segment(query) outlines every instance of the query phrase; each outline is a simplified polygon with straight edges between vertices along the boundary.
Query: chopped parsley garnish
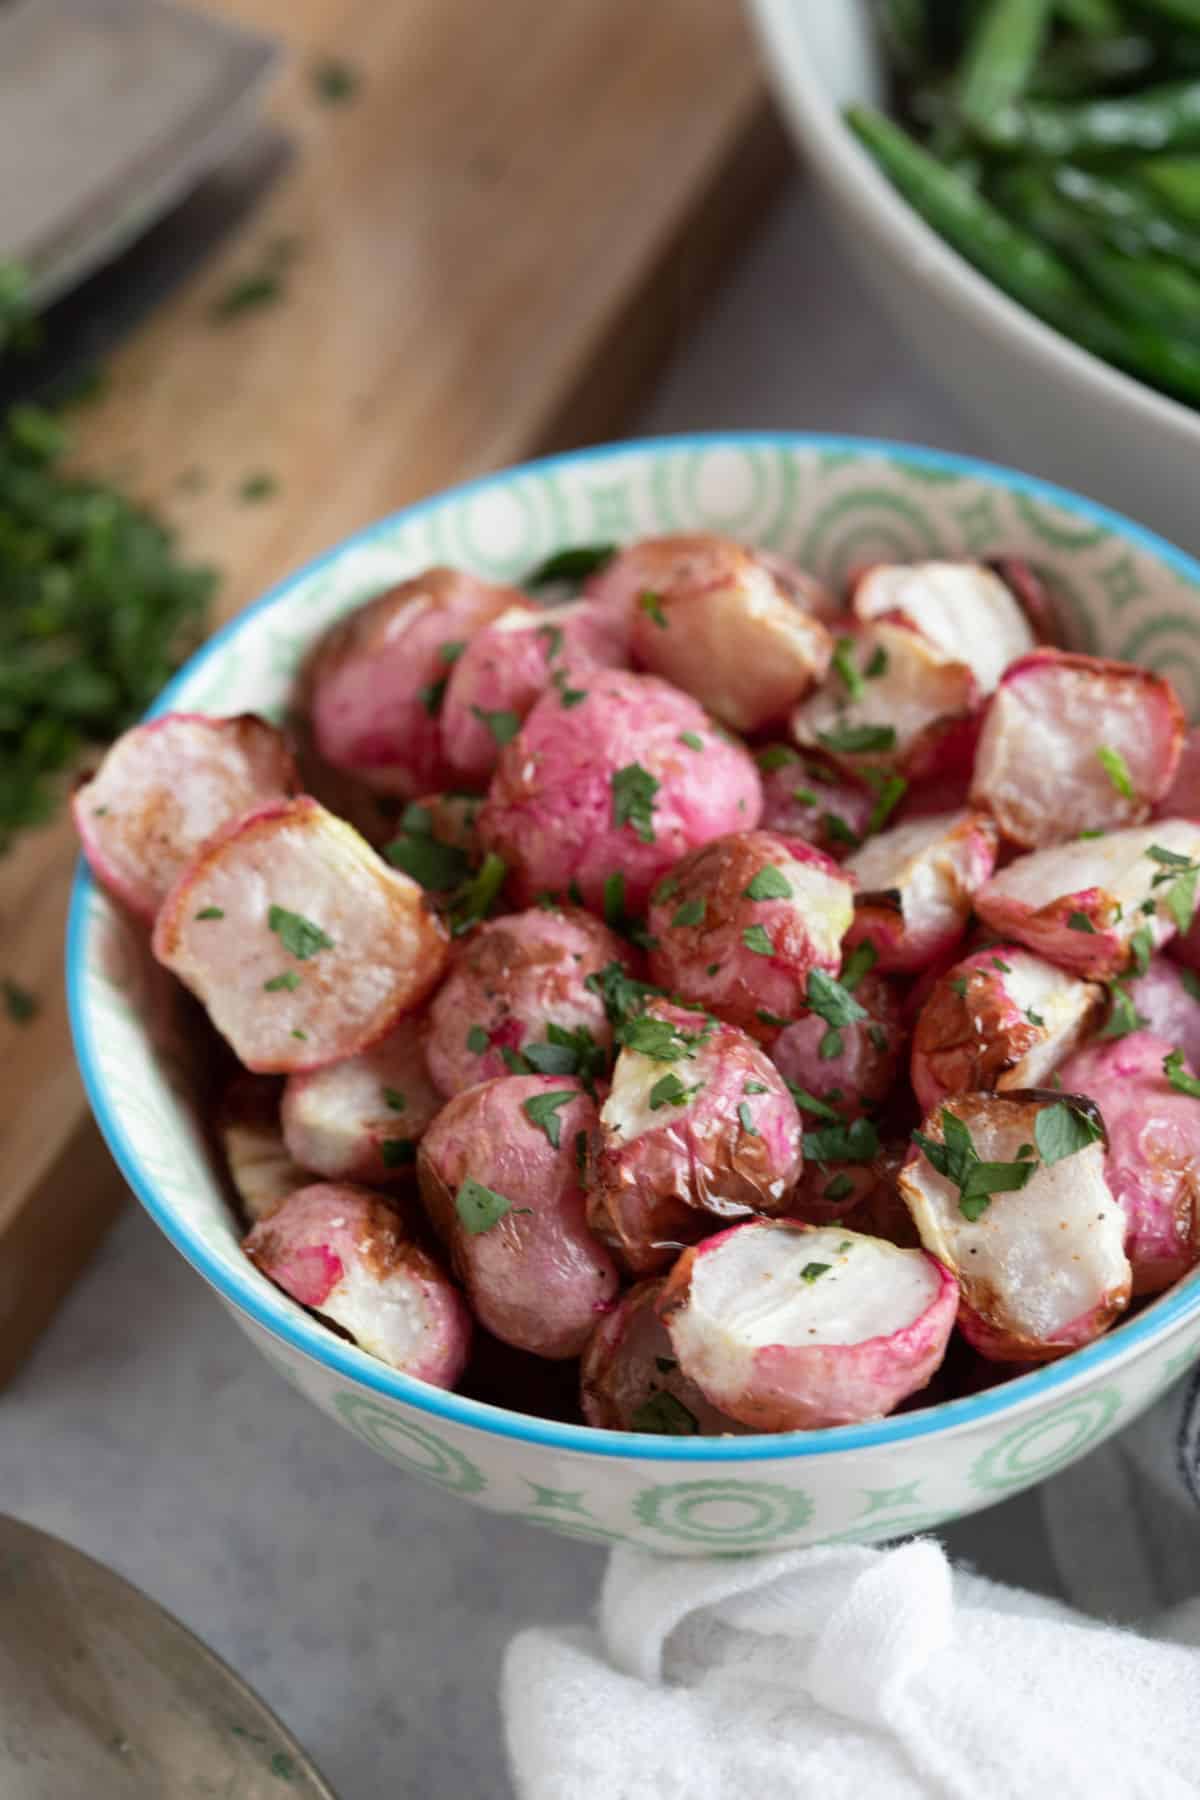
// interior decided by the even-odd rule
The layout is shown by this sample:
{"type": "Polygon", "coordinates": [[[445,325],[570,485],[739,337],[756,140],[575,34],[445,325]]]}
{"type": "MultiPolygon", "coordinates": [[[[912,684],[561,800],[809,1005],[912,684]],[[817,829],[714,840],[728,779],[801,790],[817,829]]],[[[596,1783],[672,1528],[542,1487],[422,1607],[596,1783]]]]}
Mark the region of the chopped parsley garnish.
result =
{"type": "Polygon", "coordinates": [[[265,268],[240,276],[234,279],[212,305],[211,316],[216,322],[224,323],[242,314],[279,301],[283,297],[284,288],[280,274],[273,268],[265,268]]]}
{"type": "Polygon", "coordinates": [[[991,957],[991,966],[1003,974],[1012,973],[1012,966],[998,957],[991,957]]]}
{"type": "Polygon", "coordinates": [[[800,1272],[800,1279],[810,1285],[832,1268],[832,1264],[814,1261],[806,1264],[800,1272]]]}
{"type": "Polygon", "coordinates": [[[467,1176],[455,1195],[455,1208],[464,1229],[472,1236],[481,1234],[491,1229],[514,1209],[510,1199],[467,1176]]]}
{"type": "Polygon", "coordinates": [[[693,1057],[696,1048],[711,1036],[716,1025],[710,1020],[701,1031],[695,1033],[687,1032],[670,1021],[644,1014],[628,1018],[618,1027],[618,1036],[623,1045],[633,1051],[658,1061],[671,1062],[693,1057]]]}
{"type": "Polygon", "coordinates": [[[429,716],[434,717],[438,714],[443,701],[449,678],[443,677],[433,682],[423,685],[417,690],[417,697],[429,716]]]}
{"type": "Polygon", "coordinates": [[[293,1028],[290,1035],[295,1039],[307,1041],[307,1033],[301,1029],[297,1028],[293,1028]]]}
{"type": "Polygon", "coordinates": [[[465,1043],[468,1050],[477,1055],[484,1054],[490,1047],[490,1039],[486,1030],[478,1024],[473,1024],[466,1033],[465,1043]]]}
{"type": "Polygon", "coordinates": [[[688,901],[678,908],[671,921],[673,927],[702,925],[706,912],[706,901],[702,896],[688,901]]]}
{"type": "Polygon", "coordinates": [[[849,1197],[854,1191],[855,1184],[853,1178],[845,1172],[841,1172],[832,1178],[822,1191],[822,1198],[837,1203],[849,1197]]]}
{"type": "Polygon", "coordinates": [[[438,648],[438,654],[440,661],[447,665],[452,665],[461,657],[467,646],[465,640],[443,642],[438,648]]]}
{"type": "Polygon", "coordinates": [[[1019,1191],[1026,1185],[1037,1165],[1022,1159],[1010,1163],[982,1161],[976,1152],[968,1126],[946,1107],[941,1112],[943,1139],[940,1143],[920,1132],[913,1132],[913,1138],[932,1166],[959,1190],[959,1211],[971,1222],[977,1221],[987,1209],[994,1193],[1019,1191]]]}
{"type": "Polygon", "coordinates": [[[1186,991],[1194,999],[1200,1002],[1200,975],[1188,968],[1180,968],[1178,971],[1179,977],[1186,991]]]}
{"type": "Polygon", "coordinates": [[[756,760],[758,767],[762,773],[769,773],[788,765],[801,762],[799,754],[789,746],[779,744],[768,746],[758,753],[756,760]]]}
{"type": "Polygon", "coordinates": [[[663,596],[652,590],[644,590],[639,594],[637,604],[640,610],[652,619],[656,626],[663,630],[668,629],[668,621],[663,608],[663,596]]]}
{"type": "Polygon", "coordinates": [[[888,1041],[886,1031],[877,1023],[873,1022],[867,1025],[867,1035],[870,1042],[878,1052],[883,1053],[888,1049],[888,1041]]]}
{"type": "Polygon", "coordinates": [[[561,1090],[533,1095],[524,1101],[522,1109],[533,1126],[541,1130],[553,1148],[559,1149],[561,1141],[561,1121],[559,1110],[577,1097],[576,1090],[561,1090]]]}
{"type": "Polygon", "coordinates": [[[703,739],[696,733],[688,731],[679,734],[679,741],[686,747],[698,752],[703,751],[704,747],[703,739]]]}
{"type": "Polygon", "coordinates": [[[344,103],[352,98],[359,88],[361,78],[358,72],[349,64],[339,59],[326,57],[314,64],[311,71],[311,82],[314,93],[323,103],[334,105],[344,103]]]}
{"type": "Polygon", "coordinates": [[[255,471],[244,478],[238,487],[238,496],[241,501],[248,504],[260,503],[272,497],[278,490],[279,483],[273,475],[266,471],[255,471]]]}
{"type": "Polygon", "coordinates": [[[477,874],[455,896],[449,915],[452,934],[456,936],[462,935],[486,915],[502,889],[507,873],[507,864],[498,854],[489,852],[477,874]]]}
{"type": "Polygon", "coordinates": [[[833,1060],[841,1056],[844,1052],[844,1039],[840,1030],[831,1026],[822,1036],[818,1045],[818,1056],[821,1061],[833,1060]]]}
{"type": "Polygon", "coordinates": [[[836,980],[824,971],[815,968],[809,971],[806,996],[809,1009],[820,1017],[831,1027],[842,1027],[866,1019],[868,1014],[843,983],[836,980]]]}
{"type": "Polygon", "coordinates": [[[762,1023],[774,1028],[785,1028],[793,1022],[762,1007],[756,1009],[756,1018],[762,1023]]]}
{"type": "Polygon", "coordinates": [[[536,629],[536,636],[545,641],[547,647],[546,654],[547,661],[553,661],[561,652],[564,640],[562,629],[555,624],[543,624],[536,629]]]}
{"type": "Polygon", "coordinates": [[[698,1434],[699,1423],[695,1415],[671,1393],[661,1390],[640,1403],[630,1414],[630,1425],[634,1432],[678,1436],[698,1434]]]}
{"type": "Polygon", "coordinates": [[[620,827],[628,824],[643,843],[655,842],[653,819],[655,799],[660,787],[659,781],[638,763],[632,763],[614,772],[611,778],[613,824],[620,827]]]}
{"type": "Polygon", "coordinates": [[[1131,774],[1125,758],[1120,751],[1110,746],[1104,745],[1097,750],[1097,756],[1115,792],[1122,797],[1132,801],[1135,795],[1131,774]]]}
{"type": "Polygon", "coordinates": [[[582,1129],[576,1133],[574,1144],[575,1162],[578,1175],[582,1179],[586,1172],[588,1145],[588,1135],[586,1130],[582,1129]]]}
{"type": "Polygon", "coordinates": [[[885,774],[876,770],[864,770],[864,777],[877,796],[866,824],[866,834],[870,835],[879,831],[895,809],[908,790],[909,782],[898,774],[885,774]]]}
{"type": "Polygon", "coordinates": [[[867,679],[876,679],[882,677],[887,671],[889,663],[888,653],[882,645],[877,645],[866,665],[863,672],[867,679]]]}
{"type": "Polygon", "coordinates": [[[222,919],[226,916],[223,909],[214,905],[209,905],[196,912],[194,918],[198,921],[206,921],[222,919]]]}
{"type": "Polygon", "coordinates": [[[839,978],[842,988],[847,992],[852,992],[864,975],[870,972],[878,962],[878,952],[871,942],[864,940],[855,947],[846,958],[839,978]]]}
{"type": "Polygon", "coordinates": [[[960,997],[965,998],[967,991],[967,981],[965,977],[957,977],[950,980],[949,987],[954,993],[960,997]]]}
{"type": "Polygon", "coordinates": [[[758,871],[743,892],[743,897],[756,901],[780,898],[789,900],[792,896],[792,889],[782,870],[772,865],[758,871]]]}
{"type": "Polygon", "coordinates": [[[630,976],[622,964],[615,961],[585,977],[585,987],[592,993],[602,998],[608,1020],[614,1025],[620,1025],[628,1016],[643,1012],[648,999],[659,996],[660,990],[630,976]]]}
{"type": "Polygon", "coordinates": [[[298,972],[289,969],[267,980],[262,984],[265,992],[292,991],[298,988],[301,982],[301,977],[298,972]]]}
{"type": "Polygon", "coordinates": [[[1186,933],[1190,927],[1196,908],[1197,898],[1197,882],[1200,875],[1200,863],[1158,845],[1151,845],[1145,854],[1160,865],[1160,872],[1153,877],[1152,888],[1156,888],[1165,883],[1169,884],[1162,898],[1168,912],[1180,933],[1186,933]]]}
{"type": "Polygon", "coordinates": [[[811,788],[798,786],[792,790],[792,798],[802,806],[809,807],[820,807],[820,799],[817,793],[811,788]]]}
{"type": "Polygon", "coordinates": [[[474,717],[487,727],[496,743],[501,746],[508,744],[519,733],[521,721],[516,713],[507,709],[488,711],[472,703],[470,710],[474,717]]]}
{"type": "Polygon", "coordinates": [[[852,848],[858,848],[862,841],[845,820],[839,815],[831,811],[824,811],[821,816],[821,823],[830,841],[842,843],[852,848]]]}
{"type": "Polygon", "coordinates": [[[1147,927],[1141,927],[1130,936],[1129,944],[1135,972],[1139,975],[1145,974],[1154,946],[1153,935],[1147,927]]]}
{"type": "Polygon", "coordinates": [[[1085,913],[1075,910],[1068,915],[1067,923],[1068,929],[1088,934],[1095,934],[1095,927],[1091,919],[1085,913]]]}
{"type": "Polygon", "coordinates": [[[40,1009],[40,1003],[34,994],[12,978],[4,978],[0,983],[6,1014],[13,1023],[22,1025],[31,1022],[40,1009]]]}
{"type": "Polygon", "coordinates": [[[804,1155],[821,1165],[840,1162],[861,1163],[870,1161],[878,1151],[879,1141],[876,1127],[869,1119],[857,1118],[849,1122],[838,1121],[811,1132],[805,1132],[803,1139],[804,1155]]]}
{"type": "Polygon", "coordinates": [[[713,976],[719,972],[720,966],[719,962],[713,962],[706,966],[706,973],[709,977],[713,976]]]}
{"type": "Polygon", "coordinates": [[[577,1074],[589,1088],[595,1077],[603,1073],[607,1062],[606,1054],[586,1026],[569,1029],[549,1020],[545,1028],[545,1043],[525,1043],[523,1050],[524,1059],[535,1072],[548,1075],[577,1074]]]}
{"type": "Polygon", "coordinates": [[[383,847],[382,854],[391,865],[400,869],[425,888],[434,892],[447,892],[459,887],[470,875],[470,858],[460,847],[440,841],[432,832],[432,816],[427,808],[414,804],[405,809],[398,836],[383,847]]]}
{"type": "Polygon", "coordinates": [[[414,1140],[403,1138],[381,1140],[380,1153],[384,1166],[389,1168],[407,1166],[413,1164],[416,1158],[416,1144],[414,1140]]]}
{"type": "Polygon", "coordinates": [[[384,1086],[382,1090],[385,1103],[389,1110],[399,1113],[406,1111],[407,1100],[404,1093],[390,1086],[384,1086]]]}
{"type": "Polygon", "coordinates": [[[677,1359],[657,1355],[654,1359],[658,1373],[667,1374],[674,1372],[678,1367],[677,1359]]]}
{"type": "Polygon", "coordinates": [[[741,935],[744,946],[755,954],[769,957],[775,955],[775,947],[764,926],[757,923],[744,928],[741,935]]]}
{"type": "Polygon", "coordinates": [[[532,1072],[532,1066],[522,1054],[508,1046],[500,1046],[499,1053],[506,1068],[510,1074],[528,1074],[532,1072]]]}
{"type": "Polygon", "coordinates": [[[606,923],[613,929],[622,933],[627,931],[630,923],[625,904],[625,879],[622,872],[616,871],[606,877],[603,888],[603,912],[606,923]]]}
{"type": "Polygon", "coordinates": [[[820,1118],[835,1122],[840,1122],[839,1115],[833,1106],[822,1100],[785,1078],[785,1082],[797,1107],[820,1118]]]}
{"type": "Polygon", "coordinates": [[[1086,1148],[1091,1144],[1103,1140],[1103,1128],[1090,1114],[1066,1101],[1059,1101],[1039,1111],[1035,1123],[1034,1137],[1044,1165],[1050,1166],[1086,1148]]]}
{"type": "Polygon", "coordinates": [[[1110,991],[1110,1010],[1108,1019],[1098,1035],[1103,1039],[1116,1039],[1145,1027],[1148,1022],[1138,1011],[1132,995],[1126,988],[1119,984],[1114,984],[1110,991]]]}
{"type": "Polygon", "coordinates": [[[1078,835],[1080,841],[1093,841],[1104,837],[1107,834],[1102,829],[1096,828],[1088,828],[1080,831],[1078,835]]]}
{"type": "Polygon", "coordinates": [[[754,1080],[745,1080],[742,1091],[746,1094],[761,1094],[769,1091],[765,1084],[754,1080]]]}
{"type": "Polygon", "coordinates": [[[559,669],[552,677],[552,684],[558,693],[561,706],[565,709],[572,709],[588,698],[588,690],[570,687],[567,672],[559,669]]]}
{"type": "Polygon", "coordinates": [[[1163,1072],[1172,1088],[1179,1092],[1194,1098],[1200,1098],[1200,1079],[1189,1073],[1183,1067],[1184,1059],[1182,1050],[1175,1049],[1163,1059],[1163,1072]]]}
{"type": "Polygon", "coordinates": [[[748,1102],[743,1100],[737,1107],[739,1120],[743,1131],[749,1136],[757,1136],[761,1135],[754,1123],[752,1111],[748,1102]]]}
{"type": "Polygon", "coordinates": [[[681,885],[681,878],[676,875],[672,874],[664,878],[652,894],[651,898],[654,904],[664,904],[678,892],[681,885]]]}
{"type": "Polygon", "coordinates": [[[896,734],[893,726],[864,724],[839,726],[832,730],[816,734],[819,742],[831,751],[849,754],[862,754],[887,751],[895,748],[896,734]]]}
{"type": "Polygon", "coordinates": [[[1025,1010],[1025,1016],[1029,1022],[1036,1027],[1041,1028],[1045,1028],[1045,1021],[1044,1017],[1034,1009],[1029,1008],[1025,1010]]]}
{"type": "Polygon", "coordinates": [[[700,1082],[686,1087],[674,1072],[669,1072],[658,1080],[650,1090],[648,1103],[651,1111],[656,1111],[667,1105],[678,1106],[684,1105],[704,1084],[700,1082]]]}
{"type": "Polygon", "coordinates": [[[278,936],[284,948],[299,960],[307,960],[322,950],[334,947],[334,941],[318,926],[300,915],[272,903],[269,909],[267,922],[270,930],[278,936]]]}
{"type": "Polygon", "coordinates": [[[550,556],[526,575],[521,585],[527,588],[536,588],[560,581],[581,581],[607,564],[616,552],[616,544],[597,544],[588,546],[576,546],[562,550],[550,556]]]}
{"type": "Polygon", "coordinates": [[[853,660],[855,644],[851,637],[843,636],[836,640],[832,661],[833,667],[841,679],[853,701],[861,700],[865,692],[865,684],[863,678],[853,660]]]}

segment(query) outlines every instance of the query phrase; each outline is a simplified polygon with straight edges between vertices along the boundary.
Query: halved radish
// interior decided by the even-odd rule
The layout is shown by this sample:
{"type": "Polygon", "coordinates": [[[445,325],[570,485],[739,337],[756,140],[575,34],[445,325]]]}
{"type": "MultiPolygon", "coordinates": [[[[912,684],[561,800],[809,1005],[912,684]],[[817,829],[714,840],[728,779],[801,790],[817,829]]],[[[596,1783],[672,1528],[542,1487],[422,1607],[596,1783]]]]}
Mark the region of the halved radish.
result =
{"type": "Polygon", "coordinates": [[[1010,666],[988,706],[978,746],[971,792],[972,803],[990,810],[1008,840],[1030,849],[1077,838],[1083,831],[1116,829],[1143,821],[1169,788],[1178,763],[1185,729],[1184,713],[1170,682],[1144,668],[1043,648],[1010,666]]]}
{"type": "Polygon", "coordinates": [[[929,1113],[951,1094],[991,1089],[1044,1087],[1056,1066],[1075,1049],[1098,1018],[1104,999],[1102,987],[1079,979],[1021,947],[1001,943],[964,958],[939,979],[916,1020],[910,1074],[918,1103],[929,1113]]]}
{"type": "Polygon", "coordinates": [[[408,1015],[379,1043],[359,1054],[310,1072],[293,1074],[286,1081],[281,1114],[285,1143],[299,1165],[328,1179],[353,1180],[377,1186],[403,1185],[412,1179],[418,1141],[444,1102],[427,1069],[423,1044],[424,1020],[408,1015]]]}
{"type": "Polygon", "coordinates": [[[900,1175],[900,1185],[926,1248],[956,1275],[963,1295],[958,1324],[971,1344],[996,1361],[1034,1363],[1062,1356],[1101,1335],[1129,1303],[1131,1270],[1123,1246],[1126,1219],[1106,1180],[1102,1125],[1089,1101],[1078,1094],[1028,1091],[1003,1094],[964,1094],[952,1098],[924,1122],[925,1147],[917,1149],[900,1175]],[[950,1174],[934,1164],[951,1157],[950,1174]]]}
{"type": "Polygon", "coordinates": [[[927,817],[885,830],[853,854],[843,866],[856,879],[855,918],[844,940],[847,950],[867,941],[875,949],[879,971],[917,972],[953,949],[966,929],[974,897],[993,872],[997,843],[996,825],[985,814],[965,811],[927,817]]]}
{"type": "Polygon", "coordinates": [[[973,673],[981,696],[993,692],[1007,666],[1033,648],[1036,640],[1028,619],[1009,585],[984,564],[968,561],[931,561],[909,564],[872,564],[857,581],[851,601],[854,612],[863,622],[887,618],[907,624],[944,657],[966,665],[973,673]]]}
{"type": "Polygon", "coordinates": [[[1191,1065],[1200,1066],[1200,977],[1164,956],[1153,957],[1143,974],[1129,977],[1114,990],[1109,1022],[1102,1036],[1116,1038],[1136,1029],[1144,1029],[1178,1047],[1191,1065]]]}
{"type": "Polygon", "coordinates": [[[1182,817],[1200,823],[1200,726],[1194,726],[1186,733],[1171,785],[1154,808],[1154,817],[1182,817]]]}
{"type": "Polygon", "coordinates": [[[1177,818],[1027,853],[997,872],[975,896],[976,911],[995,931],[1012,937],[1063,968],[1104,980],[1140,963],[1191,919],[1195,883],[1188,871],[1200,858],[1200,825],[1177,818]]]}
{"type": "Polygon", "coordinates": [[[394,1208],[371,1191],[346,1184],[320,1184],[300,1188],[252,1230],[242,1245],[248,1257],[266,1276],[298,1302],[342,1328],[363,1350],[407,1374],[437,1387],[453,1387],[466,1364],[472,1321],[461,1295],[430,1255],[417,1243],[394,1208]]]}
{"type": "MultiPolygon", "coordinates": [[[[810,1011],[784,1028],[770,1045],[771,1058],[789,1085],[822,1100],[829,1099],[845,1117],[856,1115],[883,1102],[892,1089],[908,1035],[897,990],[892,983],[872,970],[858,975],[849,991],[864,1015],[834,1026],[821,1011],[810,1011]]],[[[842,986],[849,979],[843,971],[842,986]]]]}
{"type": "Polygon", "coordinates": [[[159,912],[153,939],[154,955],[193,991],[245,1066],[262,1073],[308,1070],[358,1054],[387,1034],[402,1014],[417,1007],[441,976],[447,959],[446,934],[419,885],[385,865],[354,830],[305,795],[249,814],[212,839],[178,879],[159,912]]]}
{"type": "Polygon", "coordinates": [[[814,1227],[761,1219],[722,1233],[680,1256],[658,1303],[682,1370],[720,1410],[759,1431],[805,1430],[881,1417],[927,1383],[943,1359],[959,1300],[953,1277],[931,1256],[836,1226],[814,1227]]]}
{"type": "Polygon", "coordinates": [[[665,1283],[661,1279],[644,1281],[631,1288],[596,1328],[582,1357],[580,1399],[586,1423],[605,1429],[683,1436],[741,1434],[746,1428],[711,1405],[699,1388],[682,1373],[669,1337],[655,1307],[665,1283]]]}
{"type": "Polygon", "coordinates": [[[280,731],[251,713],[225,718],[174,712],[128,730],[109,748],[97,772],[77,789],[71,804],[83,851],[96,878],[141,917],[151,921],[175,879],[204,842],[219,828],[256,806],[295,793],[300,783],[291,753],[280,731]]]}

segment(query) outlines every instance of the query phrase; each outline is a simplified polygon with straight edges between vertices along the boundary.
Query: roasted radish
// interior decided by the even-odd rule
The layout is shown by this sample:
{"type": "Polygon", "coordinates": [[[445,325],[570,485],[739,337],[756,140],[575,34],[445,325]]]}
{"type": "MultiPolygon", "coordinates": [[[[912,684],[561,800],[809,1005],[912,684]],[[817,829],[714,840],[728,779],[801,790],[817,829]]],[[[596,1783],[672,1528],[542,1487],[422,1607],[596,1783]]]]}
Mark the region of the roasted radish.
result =
{"type": "Polygon", "coordinates": [[[719,1411],[682,1372],[656,1306],[664,1285],[662,1280],[645,1280],[628,1291],[613,1311],[598,1324],[582,1357],[580,1401],[586,1422],[605,1429],[676,1436],[741,1434],[745,1428],[719,1411]]]}
{"type": "Polygon", "coordinates": [[[993,872],[997,842],[996,827],[986,815],[968,811],[934,816],[893,827],[874,838],[848,858],[845,867],[856,881],[855,916],[845,939],[847,950],[867,942],[874,949],[880,972],[917,972],[953,950],[964,934],[975,896],[993,872]]]}
{"type": "Polygon", "coordinates": [[[418,1141],[442,1104],[442,1097],[430,1078],[422,1042],[424,1022],[416,1016],[404,1017],[386,1038],[362,1053],[311,1072],[291,1075],[286,1084],[282,1107],[282,1124],[287,1149],[299,1165],[330,1180],[354,1180],[377,1186],[403,1185],[412,1179],[418,1141]]]}

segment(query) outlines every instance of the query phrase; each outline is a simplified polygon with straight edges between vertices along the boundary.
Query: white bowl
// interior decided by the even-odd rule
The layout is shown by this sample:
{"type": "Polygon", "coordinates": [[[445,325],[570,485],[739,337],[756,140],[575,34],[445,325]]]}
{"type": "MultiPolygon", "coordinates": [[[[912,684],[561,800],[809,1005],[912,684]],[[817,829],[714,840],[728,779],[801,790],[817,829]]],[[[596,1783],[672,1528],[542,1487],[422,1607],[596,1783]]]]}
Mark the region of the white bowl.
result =
{"type": "Polygon", "coordinates": [[[891,320],[965,412],[977,422],[998,454],[1132,514],[1187,547],[1200,552],[1200,515],[1195,498],[1195,473],[1200,455],[1200,414],[1094,357],[1017,304],[943,241],[892,186],[841,119],[841,107],[854,100],[881,105],[885,91],[882,51],[871,25],[869,0],[749,0],[776,93],[847,250],[891,320]]]}
{"type": "MultiPolygon", "coordinates": [[[[971,1397],[862,1425],[811,1433],[714,1439],[615,1434],[513,1413],[407,1379],[333,1334],[273,1286],[246,1259],[193,1101],[195,1084],[175,986],[150,959],[144,933],[119,913],[81,868],[73,896],[67,956],[72,1023],[79,1060],[96,1117],[128,1181],[170,1240],[212,1285],[254,1345],[315,1404],[394,1462],[490,1509],[601,1542],[630,1540],[664,1553],[697,1554],[888,1538],[977,1509],[1056,1470],[1135,1415],[1195,1356],[1200,1345],[1200,1278],[1191,1278],[1097,1343],[1056,1364],[971,1397]]],[[[417,505],[353,538],[276,589],[213,639],[170,684],[153,710],[283,713],[300,658],[330,621],[373,592],[440,559],[507,581],[565,545],[681,529],[722,529],[793,556],[833,579],[866,558],[1017,552],[1047,566],[1080,645],[1170,669],[1194,711],[1200,709],[1200,567],[1176,550],[1105,510],[1017,474],[934,452],[848,439],[750,434],[621,445],[568,455],[485,478],[417,505]]]]}

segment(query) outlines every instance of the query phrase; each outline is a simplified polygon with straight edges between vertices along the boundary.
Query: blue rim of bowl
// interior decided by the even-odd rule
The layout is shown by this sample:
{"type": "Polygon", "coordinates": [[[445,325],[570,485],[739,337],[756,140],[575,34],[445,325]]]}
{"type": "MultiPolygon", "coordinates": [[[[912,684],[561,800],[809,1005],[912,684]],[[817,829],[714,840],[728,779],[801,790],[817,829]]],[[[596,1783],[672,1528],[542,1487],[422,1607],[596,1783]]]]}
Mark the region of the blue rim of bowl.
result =
{"type": "MultiPolygon", "coordinates": [[[[66,948],[68,1008],[75,1049],[89,1103],[114,1159],[142,1205],[181,1254],[221,1295],[266,1333],[358,1386],[460,1426],[554,1450],[646,1461],[725,1464],[827,1455],[892,1445],[1000,1418],[1133,1354],[1200,1311],[1200,1274],[1194,1274],[1123,1326],[1057,1362],[976,1395],[875,1421],[805,1433],[719,1438],[626,1434],[528,1416],[424,1384],[400,1373],[341,1340],[274,1289],[247,1262],[245,1270],[228,1268],[188,1223],[175,1216],[145,1172],[102,1081],[93,1047],[87,1000],[86,950],[89,903],[96,886],[80,857],[70,900],[66,948]]],[[[238,634],[252,617],[268,609],[295,586],[355,549],[448,502],[526,475],[602,463],[624,456],[656,457],[694,450],[783,448],[882,458],[917,469],[973,476],[1108,528],[1170,566],[1200,593],[1200,561],[1111,509],[1049,482],[970,456],[885,440],[823,433],[750,431],[702,433],[612,443],[535,460],[482,476],[416,503],[360,531],[286,577],[209,639],[169,682],[145,717],[170,711],[176,690],[238,634]]]]}

